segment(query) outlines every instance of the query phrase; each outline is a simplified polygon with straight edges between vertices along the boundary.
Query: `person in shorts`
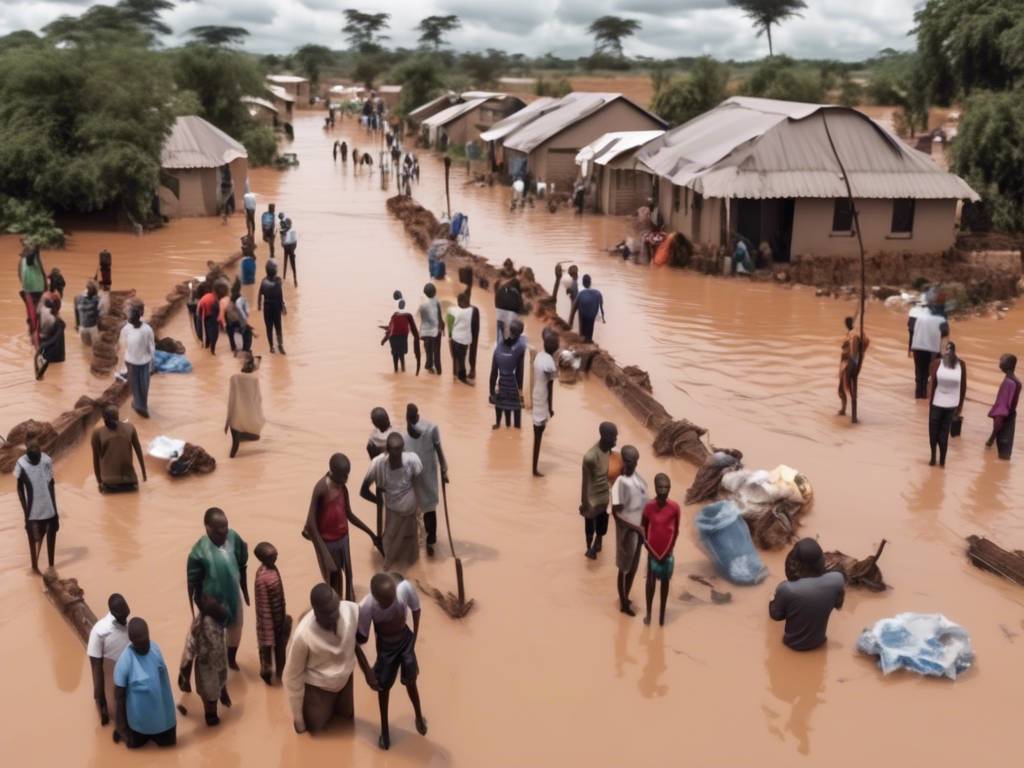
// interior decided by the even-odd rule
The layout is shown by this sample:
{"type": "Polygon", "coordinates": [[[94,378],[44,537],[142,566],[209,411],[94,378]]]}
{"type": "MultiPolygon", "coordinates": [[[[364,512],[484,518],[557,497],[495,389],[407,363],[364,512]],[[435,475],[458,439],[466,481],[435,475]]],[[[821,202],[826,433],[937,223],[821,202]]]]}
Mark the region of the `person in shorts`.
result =
{"type": "Polygon", "coordinates": [[[648,556],[648,569],[646,583],[646,614],[643,624],[650,625],[651,615],[656,580],[661,582],[660,599],[659,626],[663,626],[670,581],[674,570],[674,559],[673,552],[680,526],[681,510],[677,503],[667,499],[671,489],[671,481],[667,475],[660,473],[654,479],[656,498],[643,507],[642,524],[648,556]]]}
{"type": "Polygon", "coordinates": [[[618,431],[616,425],[610,422],[602,422],[599,427],[599,441],[585,453],[582,464],[581,502],[579,510],[584,519],[587,548],[585,555],[590,559],[595,559],[602,548],[602,537],[607,534],[609,514],[608,509],[610,498],[609,466],[612,453],[617,441],[618,431]]]}

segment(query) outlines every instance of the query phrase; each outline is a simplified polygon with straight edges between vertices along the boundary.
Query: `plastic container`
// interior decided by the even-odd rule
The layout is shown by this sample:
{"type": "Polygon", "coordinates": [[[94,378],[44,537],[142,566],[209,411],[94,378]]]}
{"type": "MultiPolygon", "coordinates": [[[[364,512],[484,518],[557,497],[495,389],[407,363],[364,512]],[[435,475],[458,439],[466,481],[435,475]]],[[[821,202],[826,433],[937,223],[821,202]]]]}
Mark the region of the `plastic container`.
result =
{"type": "Polygon", "coordinates": [[[720,501],[703,507],[694,520],[699,535],[700,543],[720,574],[733,583],[744,585],[757,584],[766,578],[768,571],[758,556],[747,525],[741,516],[739,507],[733,501],[720,501]]]}
{"type": "Polygon", "coordinates": [[[251,256],[245,256],[241,262],[241,281],[243,285],[250,285],[255,283],[256,273],[256,258],[251,256]]]}

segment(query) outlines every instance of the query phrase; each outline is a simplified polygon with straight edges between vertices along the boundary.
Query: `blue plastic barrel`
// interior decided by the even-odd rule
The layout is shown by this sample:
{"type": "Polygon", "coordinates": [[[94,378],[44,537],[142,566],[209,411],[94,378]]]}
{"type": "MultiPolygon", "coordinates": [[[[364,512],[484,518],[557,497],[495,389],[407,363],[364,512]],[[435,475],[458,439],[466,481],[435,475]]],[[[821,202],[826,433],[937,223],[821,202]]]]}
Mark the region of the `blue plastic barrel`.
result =
{"type": "Polygon", "coordinates": [[[245,285],[250,285],[255,283],[256,273],[256,258],[251,256],[247,256],[242,259],[241,266],[241,282],[245,285]]]}
{"type": "Polygon", "coordinates": [[[702,546],[721,575],[735,584],[757,584],[769,575],[754,546],[747,524],[743,519],[737,505],[731,501],[721,501],[703,507],[695,518],[695,522],[702,546]]]}

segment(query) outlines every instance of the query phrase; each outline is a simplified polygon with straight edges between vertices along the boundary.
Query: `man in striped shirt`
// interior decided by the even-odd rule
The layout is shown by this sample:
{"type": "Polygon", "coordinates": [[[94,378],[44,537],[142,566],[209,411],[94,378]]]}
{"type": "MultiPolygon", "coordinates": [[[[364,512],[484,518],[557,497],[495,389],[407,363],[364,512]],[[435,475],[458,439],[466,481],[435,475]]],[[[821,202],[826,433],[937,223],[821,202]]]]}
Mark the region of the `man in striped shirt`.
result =
{"type": "Polygon", "coordinates": [[[271,685],[272,679],[271,666],[272,656],[277,677],[281,679],[284,667],[286,646],[291,629],[292,619],[287,614],[282,580],[276,565],[278,553],[275,547],[267,542],[261,542],[254,548],[254,554],[261,564],[256,574],[254,582],[256,626],[260,664],[260,676],[267,685],[271,685]]]}

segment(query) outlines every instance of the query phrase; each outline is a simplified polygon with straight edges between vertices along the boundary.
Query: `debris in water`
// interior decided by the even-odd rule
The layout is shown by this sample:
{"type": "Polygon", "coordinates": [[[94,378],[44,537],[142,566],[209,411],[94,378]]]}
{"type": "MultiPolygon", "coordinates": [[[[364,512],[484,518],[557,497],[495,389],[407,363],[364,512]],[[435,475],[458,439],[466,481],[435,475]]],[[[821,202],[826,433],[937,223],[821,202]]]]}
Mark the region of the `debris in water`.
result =
{"type": "Polygon", "coordinates": [[[458,596],[450,592],[443,594],[437,589],[420,579],[417,579],[417,584],[420,590],[430,595],[447,614],[453,618],[460,619],[466,616],[474,606],[475,602],[472,598],[460,604],[458,596]]]}
{"type": "Polygon", "coordinates": [[[967,554],[972,563],[981,569],[990,571],[1018,584],[1024,586],[1024,552],[1019,550],[1011,552],[1000,547],[986,538],[973,535],[967,538],[969,545],[967,554]]]}

